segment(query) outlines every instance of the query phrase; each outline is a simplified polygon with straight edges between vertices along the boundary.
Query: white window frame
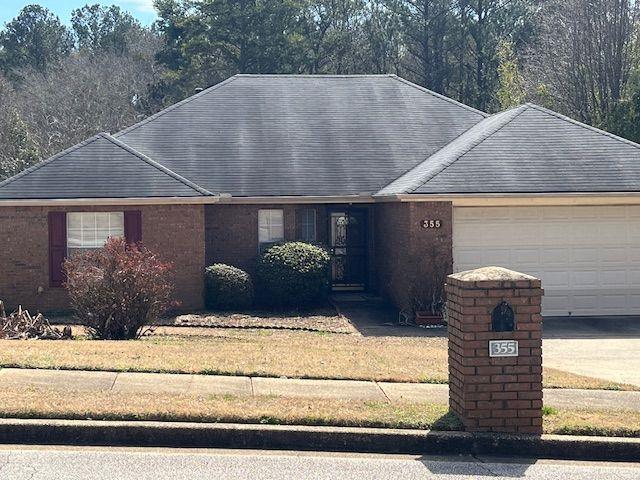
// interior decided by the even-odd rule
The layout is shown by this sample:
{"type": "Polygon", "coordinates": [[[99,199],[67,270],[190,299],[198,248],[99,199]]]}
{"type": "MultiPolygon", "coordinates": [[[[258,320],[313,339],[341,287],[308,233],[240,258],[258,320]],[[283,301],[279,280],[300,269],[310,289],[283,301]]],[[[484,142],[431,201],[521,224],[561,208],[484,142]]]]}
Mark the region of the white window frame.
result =
{"type": "Polygon", "coordinates": [[[300,240],[309,243],[317,243],[317,208],[305,208],[301,210],[300,227],[300,240]],[[308,217],[308,215],[311,211],[311,218],[308,217]]]}
{"type": "Polygon", "coordinates": [[[124,212],[68,212],[66,216],[67,254],[69,256],[100,248],[104,245],[109,238],[114,237],[124,238],[124,212]]]}
{"type": "Polygon", "coordinates": [[[284,209],[260,209],[258,212],[258,238],[259,250],[262,250],[265,246],[284,241],[284,209]]]}

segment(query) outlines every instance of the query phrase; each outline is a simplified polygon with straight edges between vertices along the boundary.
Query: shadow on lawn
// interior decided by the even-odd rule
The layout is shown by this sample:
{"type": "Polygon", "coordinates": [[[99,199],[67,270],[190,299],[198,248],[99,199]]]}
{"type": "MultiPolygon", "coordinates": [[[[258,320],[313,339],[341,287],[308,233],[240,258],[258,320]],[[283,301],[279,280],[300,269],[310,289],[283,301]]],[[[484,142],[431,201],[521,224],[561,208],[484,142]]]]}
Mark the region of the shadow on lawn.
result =
{"type": "Polygon", "coordinates": [[[381,298],[365,294],[335,294],[332,299],[342,315],[346,317],[357,330],[364,336],[422,337],[446,337],[446,328],[441,327],[433,328],[423,328],[415,326],[403,325],[398,324],[399,312],[395,307],[381,298]]]}

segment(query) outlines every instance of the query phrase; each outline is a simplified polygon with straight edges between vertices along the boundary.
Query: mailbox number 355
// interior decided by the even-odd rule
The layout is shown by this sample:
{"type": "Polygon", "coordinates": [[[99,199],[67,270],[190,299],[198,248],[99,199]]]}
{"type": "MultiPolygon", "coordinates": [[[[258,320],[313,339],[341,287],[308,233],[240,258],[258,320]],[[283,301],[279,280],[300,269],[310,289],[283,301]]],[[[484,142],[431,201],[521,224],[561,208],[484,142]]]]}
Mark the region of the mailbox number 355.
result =
{"type": "Polygon", "coordinates": [[[495,340],[489,342],[489,352],[491,357],[502,356],[518,356],[518,345],[517,341],[511,340],[495,340]]]}

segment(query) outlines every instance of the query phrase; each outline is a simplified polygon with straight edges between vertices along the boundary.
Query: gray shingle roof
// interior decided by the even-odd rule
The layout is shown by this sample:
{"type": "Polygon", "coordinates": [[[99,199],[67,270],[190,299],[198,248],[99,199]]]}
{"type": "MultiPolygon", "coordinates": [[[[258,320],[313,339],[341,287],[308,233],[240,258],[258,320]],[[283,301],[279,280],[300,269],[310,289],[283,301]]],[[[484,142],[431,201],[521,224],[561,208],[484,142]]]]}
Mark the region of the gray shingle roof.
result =
{"type": "Polygon", "coordinates": [[[379,194],[418,193],[514,193],[635,192],[640,191],[640,145],[571,119],[537,105],[526,104],[486,118],[419,165],[381,190],[379,194]]]}
{"type": "Polygon", "coordinates": [[[530,103],[490,116],[392,75],[357,76],[237,75],[112,136],[103,133],[64,151],[0,184],[0,199],[190,197],[229,193],[235,196],[337,196],[361,194],[445,193],[640,192],[640,146],[530,103]]]}
{"type": "Polygon", "coordinates": [[[104,197],[117,198],[140,197],[190,197],[212,194],[174,173],[105,133],[102,133],[68,149],[0,183],[0,199],[83,198],[97,198],[104,197]]]}
{"type": "Polygon", "coordinates": [[[438,150],[487,115],[391,75],[361,76],[238,75],[115,135],[119,139],[181,175],[216,193],[230,193],[235,196],[314,195],[339,195],[373,193],[438,150]]]}

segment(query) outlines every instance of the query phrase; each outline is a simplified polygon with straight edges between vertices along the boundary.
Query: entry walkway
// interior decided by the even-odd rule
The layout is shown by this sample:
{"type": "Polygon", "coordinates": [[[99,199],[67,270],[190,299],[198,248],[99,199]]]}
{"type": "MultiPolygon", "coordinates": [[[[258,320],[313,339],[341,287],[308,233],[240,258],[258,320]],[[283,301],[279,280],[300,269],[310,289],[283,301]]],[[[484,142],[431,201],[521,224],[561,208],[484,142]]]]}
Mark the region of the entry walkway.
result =
{"type": "MultiPolygon", "coordinates": [[[[332,399],[350,399],[392,402],[427,402],[448,405],[448,385],[437,384],[400,383],[342,380],[318,380],[237,376],[222,376],[118,372],[23,369],[4,368],[0,370],[0,384],[5,388],[13,386],[30,387],[44,387],[66,391],[108,391],[128,393],[214,395],[257,396],[271,395],[275,396],[332,399]]],[[[640,392],[594,390],[544,389],[544,405],[561,408],[577,408],[631,410],[640,411],[640,392]]]]}

